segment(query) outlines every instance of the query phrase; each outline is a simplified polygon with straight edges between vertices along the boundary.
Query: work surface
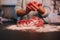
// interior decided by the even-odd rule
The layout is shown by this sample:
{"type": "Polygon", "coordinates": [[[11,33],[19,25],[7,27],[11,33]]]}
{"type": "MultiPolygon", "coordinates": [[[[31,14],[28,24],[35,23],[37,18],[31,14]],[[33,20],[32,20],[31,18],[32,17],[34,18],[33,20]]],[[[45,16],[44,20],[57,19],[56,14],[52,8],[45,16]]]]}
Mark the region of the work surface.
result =
{"type": "Polygon", "coordinates": [[[33,26],[31,27],[28,26],[26,27],[22,26],[24,27],[17,27],[16,23],[15,25],[11,25],[4,28],[5,31],[5,29],[7,30],[11,30],[15,31],[13,30],[22,31],[27,31],[31,32],[29,31],[38,32],[51,32],[60,31],[60,25],[50,24],[44,24],[43,26],[37,27],[33,26]]]}
{"type": "MultiPolygon", "coordinates": [[[[22,31],[22,30],[17,30],[15,29],[16,30],[6,29],[8,26],[11,27],[11,25],[13,25],[13,24],[10,23],[5,23],[5,24],[0,25],[1,28],[0,28],[0,40],[60,40],[60,31],[53,31],[51,32],[51,31],[50,32],[34,32],[34,31],[22,31]]],[[[59,25],[52,25],[52,26],[58,26],[59,27],[59,25]]],[[[49,26],[49,24],[48,25],[46,24],[47,26],[49,26]]],[[[59,28],[58,30],[60,30],[59,28]]],[[[14,24],[14,25],[16,25],[14,24]]]]}

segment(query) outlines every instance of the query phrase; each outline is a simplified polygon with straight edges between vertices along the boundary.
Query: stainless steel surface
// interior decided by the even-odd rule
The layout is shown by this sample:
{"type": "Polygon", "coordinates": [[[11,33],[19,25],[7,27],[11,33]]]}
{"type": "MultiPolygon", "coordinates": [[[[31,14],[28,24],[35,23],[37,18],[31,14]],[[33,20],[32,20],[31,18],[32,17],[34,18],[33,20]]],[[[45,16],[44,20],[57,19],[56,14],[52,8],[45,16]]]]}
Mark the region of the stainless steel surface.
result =
{"type": "MultiPolygon", "coordinates": [[[[30,32],[26,31],[24,32],[25,31],[20,31],[14,30],[16,31],[12,30],[6,30],[2,29],[9,25],[12,25],[13,25],[13,23],[11,24],[11,22],[9,23],[7,23],[0,25],[0,40],[60,40],[60,31],[56,32],[47,32],[45,33],[41,32],[43,33],[37,32],[30,32]]],[[[57,26],[57,25],[56,24],[56,26],[57,26]]]]}

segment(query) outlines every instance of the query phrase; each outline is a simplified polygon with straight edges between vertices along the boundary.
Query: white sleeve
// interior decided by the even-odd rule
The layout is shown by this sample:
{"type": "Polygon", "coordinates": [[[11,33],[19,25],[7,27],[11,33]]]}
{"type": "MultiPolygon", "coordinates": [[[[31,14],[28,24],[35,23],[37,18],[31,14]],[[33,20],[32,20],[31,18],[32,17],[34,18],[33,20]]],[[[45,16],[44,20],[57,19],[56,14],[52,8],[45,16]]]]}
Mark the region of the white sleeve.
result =
{"type": "Polygon", "coordinates": [[[50,12],[51,9],[47,7],[45,7],[45,13],[41,16],[47,16],[51,13],[50,12]]]}
{"type": "Polygon", "coordinates": [[[43,7],[44,7],[46,11],[45,12],[42,16],[46,16],[50,14],[51,12],[51,0],[43,0],[43,7]]]}
{"type": "Polygon", "coordinates": [[[22,0],[18,0],[20,1],[17,1],[17,3],[15,7],[15,11],[22,9],[22,0]]]}

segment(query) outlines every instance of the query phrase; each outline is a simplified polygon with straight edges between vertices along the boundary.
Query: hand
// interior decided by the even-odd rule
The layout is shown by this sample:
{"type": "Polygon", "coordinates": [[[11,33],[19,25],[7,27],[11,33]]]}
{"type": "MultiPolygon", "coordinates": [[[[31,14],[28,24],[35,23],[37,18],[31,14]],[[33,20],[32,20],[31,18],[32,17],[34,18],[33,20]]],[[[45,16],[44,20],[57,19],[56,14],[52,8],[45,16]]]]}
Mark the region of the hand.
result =
{"type": "Polygon", "coordinates": [[[38,3],[38,5],[36,2],[32,2],[31,4],[32,6],[32,10],[34,6],[34,9],[38,11],[39,12],[44,13],[45,11],[46,10],[42,7],[42,3],[38,3]]]}
{"type": "Polygon", "coordinates": [[[42,6],[42,3],[38,3],[37,5],[37,2],[29,2],[26,7],[27,10],[29,11],[34,10],[32,11],[37,11],[39,8],[39,6],[42,6]]]}
{"type": "Polygon", "coordinates": [[[42,3],[33,2],[29,2],[26,7],[26,8],[28,12],[33,11],[37,11],[43,13],[45,12],[45,10],[42,6],[42,3]]]}
{"type": "Polygon", "coordinates": [[[27,12],[28,11],[33,11],[31,10],[35,11],[36,9],[32,4],[32,3],[36,4],[36,2],[29,2],[26,7],[27,12]]]}

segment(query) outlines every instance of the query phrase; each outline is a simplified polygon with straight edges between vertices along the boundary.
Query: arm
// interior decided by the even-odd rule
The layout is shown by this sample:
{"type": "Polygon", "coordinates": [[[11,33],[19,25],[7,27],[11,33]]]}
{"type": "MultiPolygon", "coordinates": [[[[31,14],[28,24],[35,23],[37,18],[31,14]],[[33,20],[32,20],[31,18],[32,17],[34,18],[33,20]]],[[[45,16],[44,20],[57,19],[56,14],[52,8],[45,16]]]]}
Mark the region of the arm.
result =
{"type": "MultiPolygon", "coordinates": [[[[44,3],[43,2],[43,6],[39,4],[33,3],[31,3],[34,8],[38,10],[37,11],[41,14],[39,15],[46,16],[50,10],[50,6],[44,3]],[[39,6],[38,7],[38,5],[39,5],[39,6]],[[44,6],[46,7],[43,7],[44,6]]],[[[44,2],[46,2],[45,0],[44,2]]]]}
{"type": "Polygon", "coordinates": [[[45,10],[44,14],[42,16],[44,17],[51,13],[51,0],[43,0],[43,7],[45,10]]]}
{"type": "Polygon", "coordinates": [[[25,15],[27,13],[26,10],[23,10],[22,5],[22,0],[19,0],[17,3],[16,8],[15,6],[15,10],[17,14],[17,15],[22,16],[20,15],[25,15]]]}

